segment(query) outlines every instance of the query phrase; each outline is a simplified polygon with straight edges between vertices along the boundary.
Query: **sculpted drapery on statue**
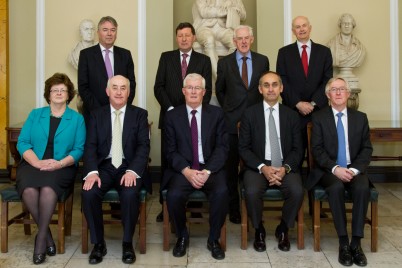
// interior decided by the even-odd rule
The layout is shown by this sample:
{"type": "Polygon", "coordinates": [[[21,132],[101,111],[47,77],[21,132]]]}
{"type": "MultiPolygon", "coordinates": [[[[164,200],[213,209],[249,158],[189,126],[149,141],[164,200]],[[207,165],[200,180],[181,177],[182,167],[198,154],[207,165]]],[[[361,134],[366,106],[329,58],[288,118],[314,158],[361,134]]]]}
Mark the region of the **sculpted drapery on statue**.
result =
{"type": "Polygon", "coordinates": [[[352,34],[354,29],[356,26],[356,22],[351,14],[345,13],[340,17],[338,21],[338,25],[340,29],[340,33],[336,34],[327,44],[331,51],[333,59],[333,66],[338,67],[344,67],[353,68],[361,66],[361,65],[365,58],[366,50],[362,43],[352,34]]]}
{"type": "Polygon", "coordinates": [[[208,55],[210,57],[213,71],[213,77],[216,78],[217,63],[218,59],[218,54],[216,45],[216,41],[218,41],[225,47],[225,54],[220,56],[223,56],[234,51],[236,47],[233,42],[233,29],[240,25],[240,21],[244,21],[246,18],[246,11],[244,6],[242,0],[195,0],[193,5],[192,12],[194,21],[193,25],[196,31],[196,36],[198,43],[202,46],[204,54],[208,55]]]}

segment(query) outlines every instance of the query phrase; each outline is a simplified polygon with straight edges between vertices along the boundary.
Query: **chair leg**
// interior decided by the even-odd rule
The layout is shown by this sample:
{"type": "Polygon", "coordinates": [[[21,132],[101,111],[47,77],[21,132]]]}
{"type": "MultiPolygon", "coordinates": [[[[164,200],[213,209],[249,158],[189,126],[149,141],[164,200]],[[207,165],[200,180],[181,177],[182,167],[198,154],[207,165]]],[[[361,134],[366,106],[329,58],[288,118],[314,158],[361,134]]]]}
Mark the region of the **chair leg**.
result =
{"type": "Polygon", "coordinates": [[[168,212],[167,205],[166,201],[163,201],[163,250],[165,251],[169,251],[170,233],[170,229],[169,216],[168,212]]]}
{"type": "Polygon", "coordinates": [[[304,249],[304,203],[303,200],[300,208],[298,212],[297,233],[297,246],[299,250],[304,249]]]}
{"type": "Polygon", "coordinates": [[[227,233],[226,228],[226,219],[221,229],[220,240],[220,244],[223,250],[226,251],[226,231],[227,233]]]}
{"type": "Polygon", "coordinates": [[[6,201],[2,201],[1,218],[1,252],[3,253],[7,253],[8,251],[8,202],[6,201]]]}
{"type": "Polygon", "coordinates": [[[83,212],[82,213],[82,231],[81,229],[82,235],[81,233],[82,239],[82,250],[81,250],[83,254],[89,253],[88,252],[88,228],[87,221],[83,212]]]}
{"type": "Polygon", "coordinates": [[[320,201],[318,200],[314,200],[314,204],[313,209],[314,207],[313,216],[313,225],[314,243],[314,251],[320,251],[320,201]]]}
{"type": "Polygon", "coordinates": [[[140,205],[140,215],[139,234],[139,238],[140,254],[145,254],[146,252],[146,204],[144,200],[140,205]]]}
{"type": "Polygon", "coordinates": [[[72,220],[73,199],[73,194],[74,193],[70,193],[72,194],[67,198],[66,203],[65,220],[65,235],[67,236],[71,236],[72,220]]]}
{"type": "Polygon", "coordinates": [[[242,250],[246,250],[248,246],[248,233],[247,235],[248,229],[248,218],[247,213],[246,202],[244,198],[241,201],[241,248],[242,250]]]}
{"type": "Polygon", "coordinates": [[[65,252],[65,202],[62,202],[58,203],[58,249],[57,247],[58,254],[64,254],[65,252]]]}
{"type": "Polygon", "coordinates": [[[371,251],[373,252],[377,252],[378,248],[377,249],[378,245],[378,203],[377,201],[373,202],[375,201],[371,202],[371,251]]]}

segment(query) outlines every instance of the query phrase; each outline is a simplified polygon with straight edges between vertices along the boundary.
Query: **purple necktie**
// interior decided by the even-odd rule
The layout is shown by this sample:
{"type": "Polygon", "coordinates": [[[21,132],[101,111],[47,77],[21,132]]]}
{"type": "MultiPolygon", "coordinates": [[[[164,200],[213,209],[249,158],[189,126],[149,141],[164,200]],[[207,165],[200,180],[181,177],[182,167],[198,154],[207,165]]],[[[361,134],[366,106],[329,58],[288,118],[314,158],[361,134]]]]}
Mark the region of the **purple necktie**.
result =
{"type": "Polygon", "coordinates": [[[198,145],[198,133],[197,120],[195,116],[195,115],[197,112],[196,110],[192,110],[191,113],[192,113],[191,126],[192,147],[193,155],[193,160],[192,169],[194,169],[199,170],[200,168],[199,164],[198,145]]]}
{"type": "Polygon", "coordinates": [[[186,75],[187,69],[187,63],[186,59],[188,56],[188,54],[184,53],[182,55],[183,57],[181,65],[182,77],[182,79],[184,79],[186,75]]]}
{"type": "Polygon", "coordinates": [[[109,80],[113,75],[113,71],[111,63],[109,56],[109,54],[110,50],[106,49],[105,50],[105,65],[107,72],[109,80]]]}

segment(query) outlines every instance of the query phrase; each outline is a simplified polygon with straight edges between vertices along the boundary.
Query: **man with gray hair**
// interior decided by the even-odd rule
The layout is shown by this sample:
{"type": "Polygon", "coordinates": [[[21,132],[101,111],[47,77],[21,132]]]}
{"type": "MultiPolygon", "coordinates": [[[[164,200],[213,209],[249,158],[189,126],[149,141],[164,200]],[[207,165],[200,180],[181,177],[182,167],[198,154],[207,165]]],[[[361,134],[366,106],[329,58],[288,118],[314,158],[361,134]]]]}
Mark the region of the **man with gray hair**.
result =
{"type": "Polygon", "coordinates": [[[227,178],[230,198],[229,211],[229,220],[233,223],[240,224],[241,221],[239,205],[238,174],[239,156],[238,149],[238,132],[237,125],[247,107],[262,101],[262,97],[258,90],[259,77],[264,72],[269,70],[269,63],[268,58],[264,55],[251,51],[251,46],[254,40],[253,31],[251,27],[246,25],[240,25],[234,30],[233,41],[237,49],[236,51],[218,60],[216,87],[216,96],[225,114],[226,127],[229,135],[229,155],[226,164],[227,178]]]}

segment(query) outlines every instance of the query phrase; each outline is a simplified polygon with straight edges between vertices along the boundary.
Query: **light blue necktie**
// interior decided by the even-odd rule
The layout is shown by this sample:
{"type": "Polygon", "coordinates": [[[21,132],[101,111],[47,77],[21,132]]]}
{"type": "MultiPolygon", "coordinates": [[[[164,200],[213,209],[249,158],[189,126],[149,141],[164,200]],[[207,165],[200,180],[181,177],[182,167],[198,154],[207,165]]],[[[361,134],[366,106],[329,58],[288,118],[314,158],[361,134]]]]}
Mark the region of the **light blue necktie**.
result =
{"type": "Polygon", "coordinates": [[[345,134],[344,127],[341,119],[343,115],[344,114],[340,112],[336,114],[338,118],[337,125],[338,145],[338,151],[337,160],[337,164],[342,167],[347,167],[346,151],[346,147],[345,134]]]}

